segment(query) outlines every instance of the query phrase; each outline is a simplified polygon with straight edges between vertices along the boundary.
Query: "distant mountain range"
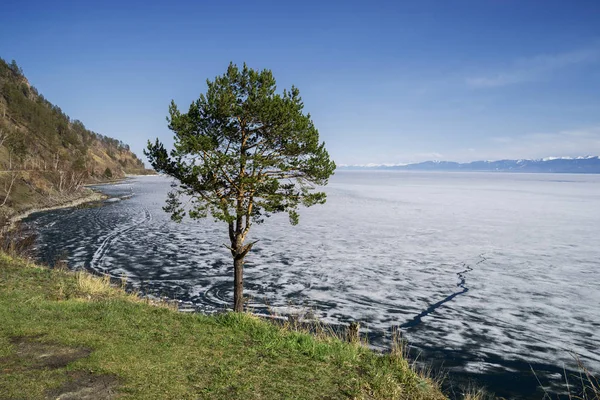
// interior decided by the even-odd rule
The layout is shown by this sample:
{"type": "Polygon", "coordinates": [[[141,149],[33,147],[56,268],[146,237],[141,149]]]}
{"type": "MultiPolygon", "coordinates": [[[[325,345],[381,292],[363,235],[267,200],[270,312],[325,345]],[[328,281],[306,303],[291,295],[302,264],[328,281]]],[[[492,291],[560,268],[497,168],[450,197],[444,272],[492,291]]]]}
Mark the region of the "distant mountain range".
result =
{"type": "Polygon", "coordinates": [[[549,157],[541,159],[531,160],[524,159],[516,160],[478,161],[466,163],[462,163],[447,161],[429,161],[411,164],[377,164],[355,165],[340,165],[338,169],[347,170],[395,170],[418,171],[438,171],[473,172],[477,171],[482,172],[515,172],[538,173],[600,173],[600,158],[597,156],[582,156],[573,158],[569,157],[549,157]]]}

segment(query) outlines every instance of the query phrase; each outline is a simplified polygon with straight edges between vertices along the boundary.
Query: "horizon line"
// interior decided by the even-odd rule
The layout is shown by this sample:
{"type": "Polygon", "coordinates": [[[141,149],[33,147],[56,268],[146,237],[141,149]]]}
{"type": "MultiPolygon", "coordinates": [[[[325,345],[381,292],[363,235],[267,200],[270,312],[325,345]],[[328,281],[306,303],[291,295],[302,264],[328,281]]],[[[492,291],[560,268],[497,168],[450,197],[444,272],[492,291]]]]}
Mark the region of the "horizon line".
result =
{"type": "Polygon", "coordinates": [[[579,160],[600,158],[600,155],[584,155],[582,156],[577,156],[573,157],[569,156],[557,157],[551,156],[539,158],[518,158],[514,159],[508,158],[504,158],[492,160],[484,160],[478,159],[471,161],[465,161],[463,162],[447,160],[440,160],[436,159],[416,162],[392,163],[368,163],[354,164],[342,163],[337,166],[340,167],[393,167],[413,165],[431,162],[436,163],[440,163],[444,162],[448,163],[467,164],[478,162],[485,162],[490,163],[504,161],[538,161],[544,162],[558,160],[579,160]]]}

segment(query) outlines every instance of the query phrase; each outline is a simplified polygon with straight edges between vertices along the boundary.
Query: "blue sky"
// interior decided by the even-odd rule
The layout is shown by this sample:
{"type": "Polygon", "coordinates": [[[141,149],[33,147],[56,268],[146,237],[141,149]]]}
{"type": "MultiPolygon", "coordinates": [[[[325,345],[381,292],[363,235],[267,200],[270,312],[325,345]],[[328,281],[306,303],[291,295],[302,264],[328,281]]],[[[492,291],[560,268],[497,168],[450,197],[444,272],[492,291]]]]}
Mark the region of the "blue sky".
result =
{"type": "Polygon", "coordinates": [[[171,98],[184,109],[205,90],[205,80],[223,73],[230,61],[258,69],[271,68],[281,90],[296,84],[331,155],[339,164],[402,163],[438,159],[459,161],[600,154],[600,1],[558,1],[496,0],[448,1],[170,1],[102,1],[44,2],[5,0],[0,10],[0,58],[17,61],[31,81],[48,99],[92,130],[123,140],[140,156],[147,140],[158,137],[169,146],[173,140],[165,120],[171,98]]]}

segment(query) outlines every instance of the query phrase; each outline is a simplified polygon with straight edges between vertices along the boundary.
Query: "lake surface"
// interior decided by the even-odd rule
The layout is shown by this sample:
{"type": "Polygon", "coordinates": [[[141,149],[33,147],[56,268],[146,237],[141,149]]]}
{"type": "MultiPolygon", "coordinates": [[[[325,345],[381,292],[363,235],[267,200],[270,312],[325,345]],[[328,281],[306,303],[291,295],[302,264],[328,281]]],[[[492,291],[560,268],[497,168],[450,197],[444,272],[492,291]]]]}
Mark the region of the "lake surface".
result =
{"type": "MultiPolygon", "coordinates": [[[[573,371],[576,365],[570,353],[575,351],[593,372],[600,373],[600,175],[394,172],[341,172],[330,180],[327,205],[301,210],[300,226],[290,226],[285,215],[276,215],[253,229],[251,240],[260,240],[248,256],[245,273],[246,295],[251,297],[250,306],[258,312],[309,309],[323,321],[336,324],[359,320],[375,346],[385,346],[394,327],[400,327],[421,357],[450,372],[451,382],[470,380],[510,398],[542,398],[537,378],[551,391],[559,392],[564,388],[563,367],[573,371]]],[[[162,210],[171,180],[163,177],[136,177],[123,183],[97,187],[117,200],[99,207],[60,210],[32,215],[26,222],[38,230],[37,255],[51,264],[57,257],[66,259],[71,267],[82,266],[116,276],[126,275],[130,282],[148,292],[192,302],[202,312],[220,311],[232,303],[232,262],[228,250],[221,245],[228,242],[226,226],[208,219],[174,224],[162,210]]]]}

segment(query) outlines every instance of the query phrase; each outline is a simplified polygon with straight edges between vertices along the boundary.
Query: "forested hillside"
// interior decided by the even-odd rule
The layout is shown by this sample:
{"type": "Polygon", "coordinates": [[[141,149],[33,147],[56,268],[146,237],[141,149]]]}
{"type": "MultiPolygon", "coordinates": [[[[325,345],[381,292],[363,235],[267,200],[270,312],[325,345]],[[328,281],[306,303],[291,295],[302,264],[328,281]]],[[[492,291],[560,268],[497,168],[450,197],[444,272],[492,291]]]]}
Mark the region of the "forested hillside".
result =
{"type": "Polygon", "coordinates": [[[130,151],[129,146],[120,141],[88,130],[81,121],[73,120],[62,111],[60,107],[51,103],[30,84],[15,61],[8,63],[0,58],[0,217],[34,206],[42,206],[59,202],[63,199],[77,195],[84,183],[99,182],[122,177],[127,173],[145,173],[144,163],[130,151]]]}

